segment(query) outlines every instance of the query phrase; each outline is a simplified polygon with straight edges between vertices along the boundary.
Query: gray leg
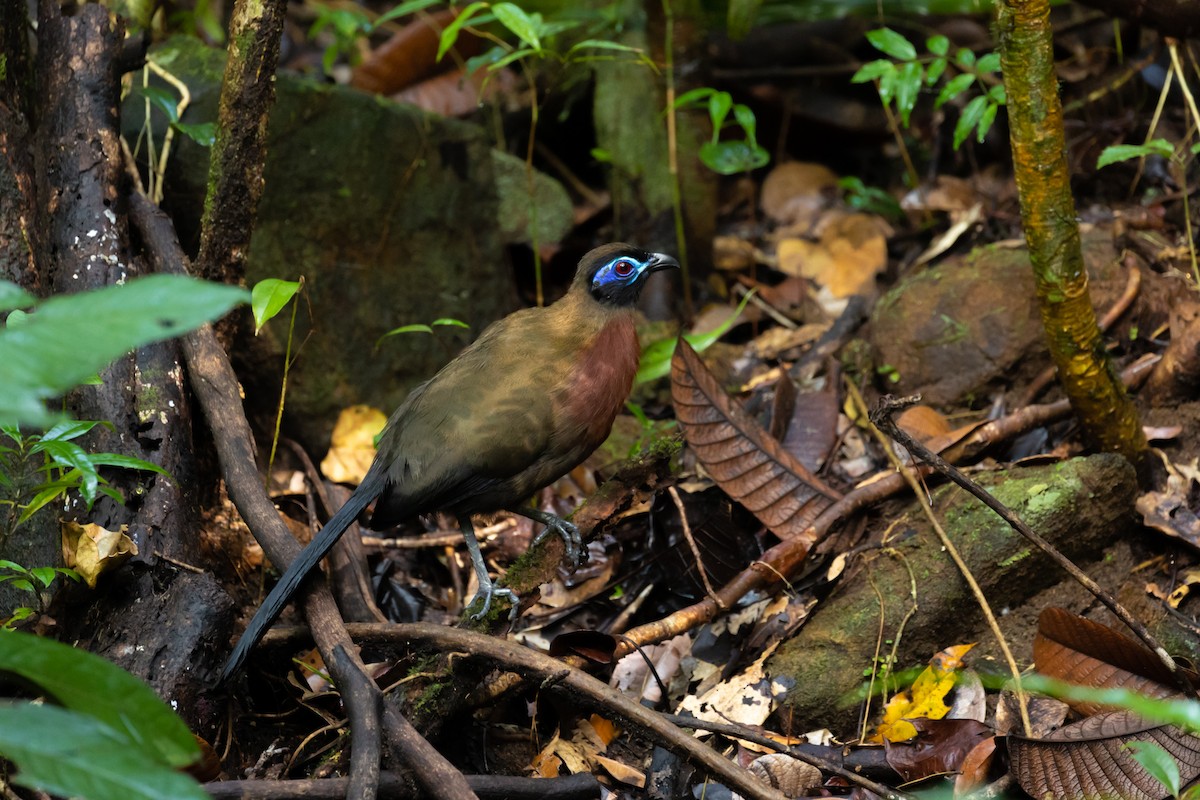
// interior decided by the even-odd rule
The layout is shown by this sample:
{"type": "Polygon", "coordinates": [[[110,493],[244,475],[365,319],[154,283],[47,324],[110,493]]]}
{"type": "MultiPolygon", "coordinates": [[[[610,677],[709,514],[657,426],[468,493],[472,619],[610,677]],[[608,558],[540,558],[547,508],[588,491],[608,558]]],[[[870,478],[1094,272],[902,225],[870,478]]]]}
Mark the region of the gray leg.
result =
{"type": "Polygon", "coordinates": [[[459,515],[458,519],[478,582],[478,590],[468,607],[474,603],[476,599],[482,599],[483,604],[482,609],[470,617],[476,621],[487,614],[494,596],[499,595],[511,601],[510,620],[516,620],[519,608],[518,596],[509,588],[496,588],[490,577],[479,547],[478,541],[469,515],[459,515]]]}
{"type": "Polygon", "coordinates": [[[532,545],[536,546],[553,533],[557,534],[563,539],[566,556],[575,568],[579,566],[584,550],[581,536],[576,526],[569,522],[553,514],[529,507],[508,509],[513,513],[519,514],[546,526],[544,530],[534,539],[532,545]]]}

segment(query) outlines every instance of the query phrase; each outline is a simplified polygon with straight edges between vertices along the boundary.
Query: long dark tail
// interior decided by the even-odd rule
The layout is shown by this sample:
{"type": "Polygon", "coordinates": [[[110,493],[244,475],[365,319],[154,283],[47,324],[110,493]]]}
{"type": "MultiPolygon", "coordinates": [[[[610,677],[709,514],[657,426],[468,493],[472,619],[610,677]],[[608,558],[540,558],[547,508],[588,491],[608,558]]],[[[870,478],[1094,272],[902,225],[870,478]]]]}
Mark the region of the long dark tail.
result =
{"type": "Polygon", "coordinates": [[[293,560],[254,616],[228,659],[221,676],[221,683],[225,682],[240,670],[250,652],[261,639],[271,624],[275,621],[308,574],[330,551],[347,528],[370,503],[381,494],[386,484],[386,469],[376,464],[369,470],[363,481],[343,505],[317,534],[308,546],[293,560]]]}

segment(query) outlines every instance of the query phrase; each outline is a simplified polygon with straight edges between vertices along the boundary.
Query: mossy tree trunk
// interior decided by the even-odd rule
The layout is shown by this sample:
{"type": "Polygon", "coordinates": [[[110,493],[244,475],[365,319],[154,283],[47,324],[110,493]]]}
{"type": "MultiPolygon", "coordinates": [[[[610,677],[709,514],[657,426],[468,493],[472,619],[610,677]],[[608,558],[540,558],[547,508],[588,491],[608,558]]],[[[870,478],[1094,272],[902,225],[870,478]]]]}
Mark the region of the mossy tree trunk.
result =
{"type": "Polygon", "coordinates": [[[1106,354],[1089,295],[1068,168],[1060,98],[1054,70],[1048,0],[1002,0],[997,9],[1003,72],[1007,94],[1014,168],[1027,244],[1029,249],[1047,341],[1062,384],[1088,440],[1099,449],[1119,452],[1134,461],[1146,449],[1146,441],[1135,409],[1106,354]]]}

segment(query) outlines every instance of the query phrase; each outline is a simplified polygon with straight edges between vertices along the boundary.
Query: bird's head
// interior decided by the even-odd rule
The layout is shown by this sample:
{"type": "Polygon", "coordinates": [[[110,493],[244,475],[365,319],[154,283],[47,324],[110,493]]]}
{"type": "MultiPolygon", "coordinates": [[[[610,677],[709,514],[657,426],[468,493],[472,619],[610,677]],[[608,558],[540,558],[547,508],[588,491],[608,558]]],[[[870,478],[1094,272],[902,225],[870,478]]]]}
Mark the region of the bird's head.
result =
{"type": "Polygon", "coordinates": [[[637,300],[648,276],[658,270],[680,267],[675,259],[665,254],[649,252],[624,243],[613,243],[596,248],[585,255],[579,265],[576,282],[584,285],[594,299],[605,305],[621,307],[632,306],[637,300]]]}

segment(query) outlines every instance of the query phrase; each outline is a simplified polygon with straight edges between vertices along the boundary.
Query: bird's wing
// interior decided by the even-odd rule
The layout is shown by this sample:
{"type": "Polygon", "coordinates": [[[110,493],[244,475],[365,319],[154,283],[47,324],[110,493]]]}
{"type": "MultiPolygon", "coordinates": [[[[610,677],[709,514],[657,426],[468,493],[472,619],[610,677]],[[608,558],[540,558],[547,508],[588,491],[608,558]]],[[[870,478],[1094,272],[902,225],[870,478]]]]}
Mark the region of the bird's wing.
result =
{"type": "Polygon", "coordinates": [[[519,312],[488,331],[419,390],[394,415],[380,447],[380,457],[390,459],[389,486],[375,513],[374,521],[391,522],[390,509],[400,516],[452,505],[465,492],[479,492],[486,484],[503,482],[525,471],[548,451],[555,426],[555,394],[561,392],[566,370],[557,368],[564,342],[539,329],[537,313],[519,312]]]}

